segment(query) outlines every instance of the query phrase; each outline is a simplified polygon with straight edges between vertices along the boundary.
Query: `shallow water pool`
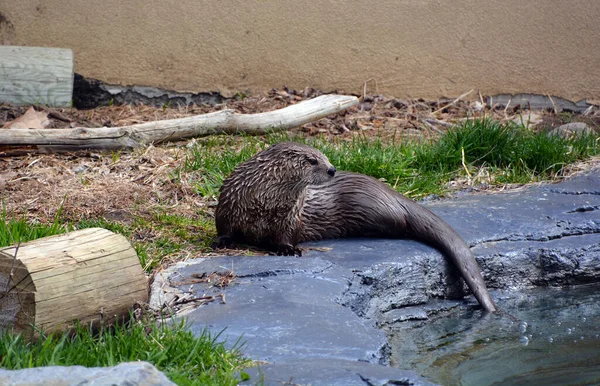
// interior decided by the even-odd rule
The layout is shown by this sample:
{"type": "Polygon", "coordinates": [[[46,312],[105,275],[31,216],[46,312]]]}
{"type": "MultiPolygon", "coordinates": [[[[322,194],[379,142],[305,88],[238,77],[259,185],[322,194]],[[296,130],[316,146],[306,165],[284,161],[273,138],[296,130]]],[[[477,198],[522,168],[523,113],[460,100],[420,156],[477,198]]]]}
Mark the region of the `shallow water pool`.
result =
{"type": "Polygon", "coordinates": [[[429,321],[404,322],[388,331],[392,348],[391,366],[411,369],[437,383],[447,385],[600,385],[600,285],[589,285],[568,289],[542,288],[528,291],[508,292],[497,301],[498,306],[506,314],[486,315],[476,308],[455,307],[441,315],[430,317],[429,321]]]}

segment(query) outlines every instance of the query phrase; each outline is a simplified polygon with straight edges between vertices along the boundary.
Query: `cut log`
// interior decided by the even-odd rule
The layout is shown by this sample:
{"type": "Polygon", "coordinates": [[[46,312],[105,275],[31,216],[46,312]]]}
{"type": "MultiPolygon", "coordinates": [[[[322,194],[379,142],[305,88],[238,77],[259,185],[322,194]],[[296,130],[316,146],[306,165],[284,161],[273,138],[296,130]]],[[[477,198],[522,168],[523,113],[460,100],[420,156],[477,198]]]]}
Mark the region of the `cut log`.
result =
{"type": "Polygon", "coordinates": [[[135,251],[125,237],[101,228],[89,228],[60,235],[38,239],[21,245],[0,249],[0,328],[5,329],[13,326],[15,333],[23,332],[26,336],[32,336],[35,330],[33,326],[46,332],[70,330],[76,320],[86,325],[102,323],[111,324],[117,317],[127,316],[130,309],[137,302],[148,302],[147,280],[135,251]]]}
{"type": "Polygon", "coordinates": [[[74,70],[74,60],[72,50],[68,49],[37,47],[0,46],[0,102],[8,102],[19,105],[37,104],[60,107],[70,107],[72,98],[74,70]]]}
{"type": "Polygon", "coordinates": [[[0,147],[33,147],[39,151],[71,151],[85,149],[112,150],[134,148],[149,144],[180,140],[217,133],[236,133],[261,134],[270,131],[287,130],[344,110],[357,104],[358,100],[355,96],[333,95],[323,95],[316,98],[301,102],[278,110],[255,114],[239,114],[231,110],[224,110],[212,113],[184,118],[158,121],[113,128],[105,127],[97,128],[47,129],[6,129],[0,131],[0,147]]]}

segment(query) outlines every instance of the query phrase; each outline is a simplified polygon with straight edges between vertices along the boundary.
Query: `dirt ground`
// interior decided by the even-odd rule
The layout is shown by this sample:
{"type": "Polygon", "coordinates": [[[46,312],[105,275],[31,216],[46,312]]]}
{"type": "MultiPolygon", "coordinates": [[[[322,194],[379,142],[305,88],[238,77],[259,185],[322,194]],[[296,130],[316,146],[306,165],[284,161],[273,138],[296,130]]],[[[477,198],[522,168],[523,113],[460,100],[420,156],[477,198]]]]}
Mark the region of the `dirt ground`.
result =
{"type": "MultiPolygon", "coordinates": [[[[14,155],[13,149],[0,149],[0,187],[4,207],[9,216],[25,216],[29,221],[52,222],[61,207],[61,218],[74,221],[100,217],[126,224],[137,216],[147,216],[158,207],[183,216],[193,216],[200,211],[210,214],[214,198],[203,198],[193,193],[192,182],[185,175],[176,181],[172,173],[184,161],[187,141],[141,149],[130,152],[87,152],[52,154],[30,154],[14,155]]],[[[565,122],[584,121],[597,131],[600,127],[600,110],[597,106],[587,116],[565,113],[520,111],[502,106],[486,106],[482,100],[468,101],[447,101],[404,100],[375,95],[362,97],[359,105],[346,111],[303,126],[296,130],[307,135],[324,135],[350,139],[357,135],[389,137],[401,135],[407,138],[437,136],[452,124],[461,120],[484,115],[500,120],[529,121],[534,130],[549,130],[565,122]]],[[[178,108],[123,105],[96,108],[92,110],[35,108],[48,114],[49,128],[120,126],[150,121],[177,118],[206,113],[228,108],[240,113],[254,113],[275,110],[320,94],[310,89],[297,92],[285,89],[272,91],[267,94],[235,99],[224,104],[212,106],[193,106],[178,108]]],[[[28,108],[0,104],[0,127],[21,116],[28,108]]]]}

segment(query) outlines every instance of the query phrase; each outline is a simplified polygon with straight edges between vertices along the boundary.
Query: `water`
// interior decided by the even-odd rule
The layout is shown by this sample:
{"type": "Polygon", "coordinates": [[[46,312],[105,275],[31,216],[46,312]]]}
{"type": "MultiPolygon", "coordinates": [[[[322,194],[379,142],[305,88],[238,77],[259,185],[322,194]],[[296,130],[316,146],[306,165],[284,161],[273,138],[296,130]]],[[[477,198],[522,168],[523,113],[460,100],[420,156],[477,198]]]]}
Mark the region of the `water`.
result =
{"type": "Polygon", "coordinates": [[[508,293],[496,303],[507,315],[486,315],[478,310],[459,307],[424,322],[402,323],[388,330],[392,349],[391,366],[411,369],[437,383],[447,385],[600,385],[600,285],[589,285],[571,289],[544,288],[516,293],[508,293]]]}

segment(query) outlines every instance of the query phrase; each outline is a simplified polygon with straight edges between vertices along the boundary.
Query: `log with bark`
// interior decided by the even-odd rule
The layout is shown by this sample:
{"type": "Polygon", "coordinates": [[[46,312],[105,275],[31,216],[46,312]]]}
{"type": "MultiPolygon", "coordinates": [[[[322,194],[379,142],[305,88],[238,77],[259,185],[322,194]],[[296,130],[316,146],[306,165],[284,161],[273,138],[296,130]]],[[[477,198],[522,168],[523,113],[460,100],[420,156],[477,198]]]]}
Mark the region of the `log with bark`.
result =
{"type": "Polygon", "coordinates": [[[89,228],[60,235],[43,238],[19,245],[0,249],[0,329],[13,328],[15,333],[22,333],[28,337],[32,337],[38,328],[45,332],[70,330],[78,320],[84,325],[103,323],[109,325],[118,318],[128,316],[129,311],[136,302],[148,302],[147,280],[135,251],[125,237],[101,228],[89,228]]]}
{"type": "Polygon", "coordinates": [[[255,114],[240,114],[230,110],[224,110],[207,114],[177,119],[157,121],[120,127],[53,129],[0,129],[0,149],[26,147],[34,151],[71,151],[83,149],[114,150],[121,149],[131,149],[149,144],[181,140],[199,136],[222,133],[236,133],[261,134],[270,131],[287,130],[322,118],[328,115],[340,112],[357,104],[358,98],[351,96],[329,94],[310,99],[278,110],[255,114]]]}

